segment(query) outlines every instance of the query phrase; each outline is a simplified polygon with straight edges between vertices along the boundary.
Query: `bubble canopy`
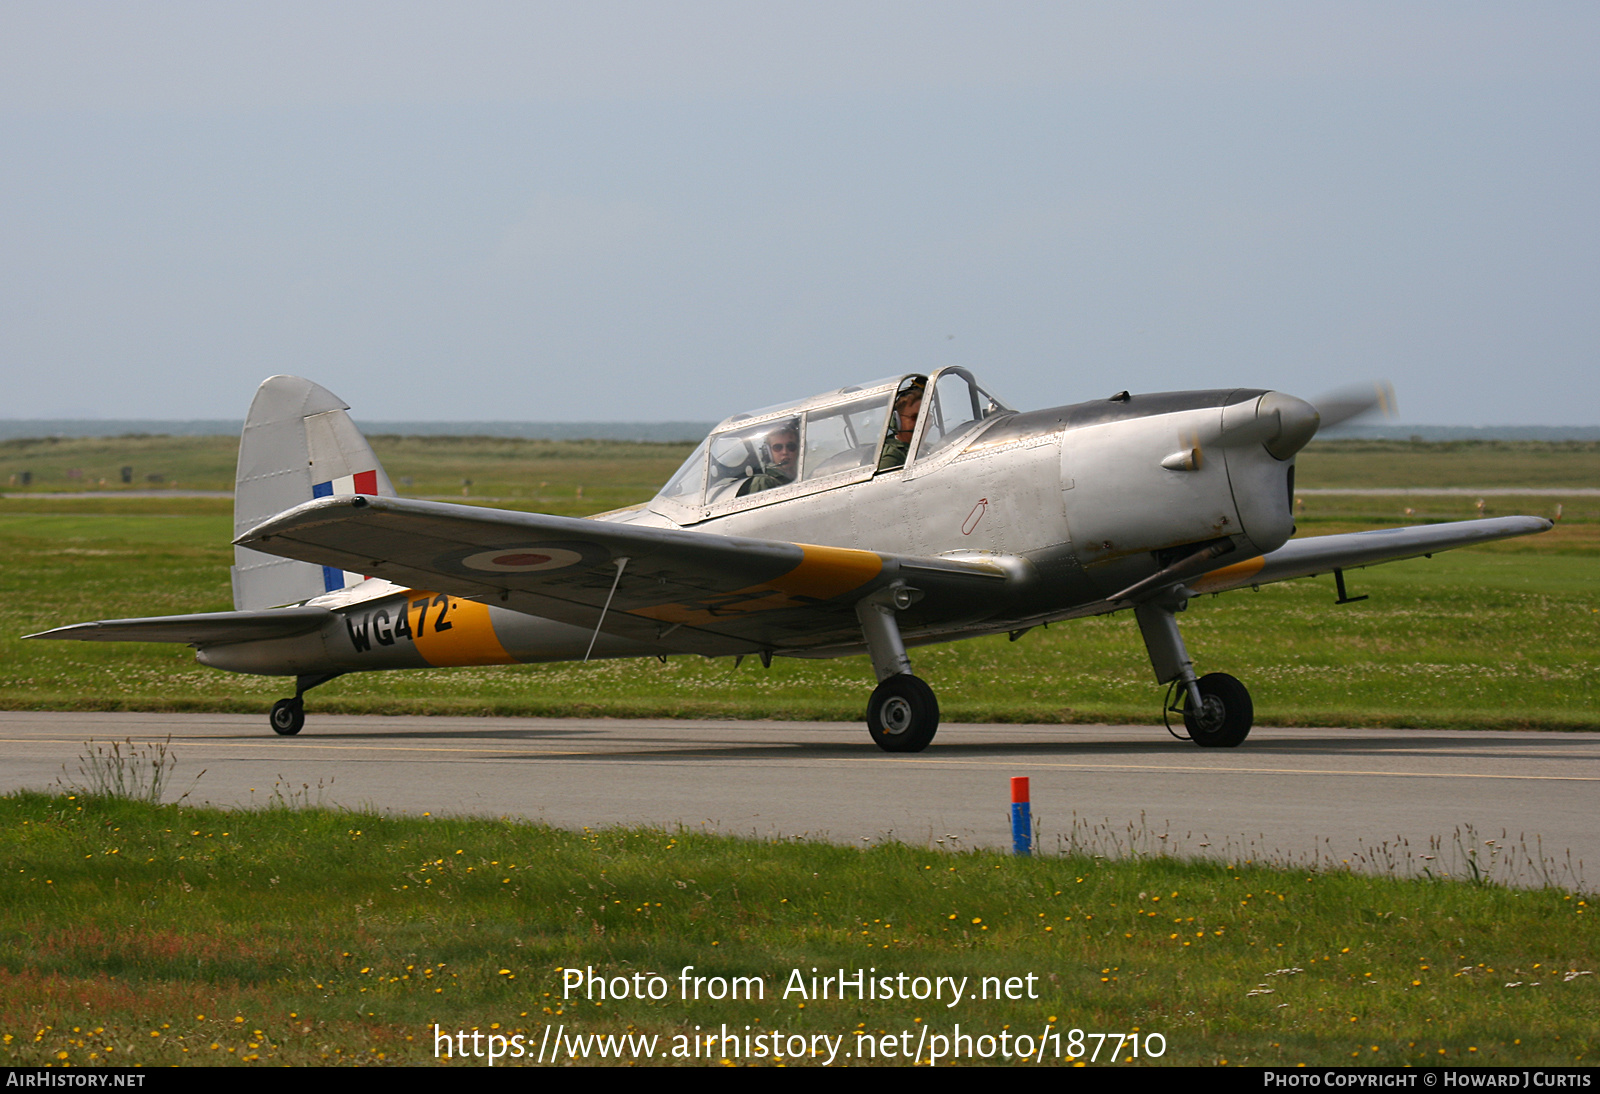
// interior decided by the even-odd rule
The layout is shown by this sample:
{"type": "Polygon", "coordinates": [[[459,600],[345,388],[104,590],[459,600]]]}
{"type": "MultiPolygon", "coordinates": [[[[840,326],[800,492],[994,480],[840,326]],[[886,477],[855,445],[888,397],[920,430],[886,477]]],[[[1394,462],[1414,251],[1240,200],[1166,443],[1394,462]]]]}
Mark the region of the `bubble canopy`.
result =
{"type": "Polygon", "coordinates": [[[727,418],[701,443],[660,491],[651,507],[675,517],[762,505],[899,470],[913,451],[917,460],[927,460],[986,421],[1011,410],[983,390],[963,367],[948,367],[932,374],[904,373],[838,389],[798,401],[776,404],[727,418]]]}

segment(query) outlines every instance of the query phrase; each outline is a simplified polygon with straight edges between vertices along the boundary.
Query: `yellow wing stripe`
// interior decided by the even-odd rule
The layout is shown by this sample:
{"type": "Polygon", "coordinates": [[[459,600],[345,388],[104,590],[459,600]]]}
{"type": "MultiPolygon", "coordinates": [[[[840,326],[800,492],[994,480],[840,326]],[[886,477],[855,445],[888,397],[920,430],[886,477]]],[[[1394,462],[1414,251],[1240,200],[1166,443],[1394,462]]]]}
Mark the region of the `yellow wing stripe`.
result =
{"type": "Polygon", "coordinates": [[[707,625],[729,617],[791,608],[833,599],[867,584],[881,573],[884,562],[875,552],[799,544],[803,552],[802,560],[795,568],[773,579],[729,593],[711,594],[692,603],[679,603],[632,609],[631,614],[673,624],[707,625]]]}
{"type": "Polygon", "coordinates": [[[1187,583],[1191,589],[1198,593],[1221,591],[1247,582],[1249,578],[1261,571],[1265,562],[1265,556],[1258,556],[1254,558],[1206,573],[1194,581],[1187,583]]]}
{"type": "Polygon", "coordinates": [[[769,582],[767,586],[793,595],[822,600],[828,600],[860,587],[878,576],[882,570],[882,560],[875,552],[800,544],[804,554],[802,561],[795,569],[769,582]]]}

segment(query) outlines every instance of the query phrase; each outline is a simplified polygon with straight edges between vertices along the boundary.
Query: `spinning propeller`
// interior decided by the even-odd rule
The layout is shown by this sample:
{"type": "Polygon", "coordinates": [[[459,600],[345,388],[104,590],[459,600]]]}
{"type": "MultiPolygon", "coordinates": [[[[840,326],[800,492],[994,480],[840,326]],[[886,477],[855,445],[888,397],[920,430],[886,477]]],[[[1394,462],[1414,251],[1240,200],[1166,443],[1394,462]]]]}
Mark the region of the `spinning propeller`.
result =
{"type": "Polygon", "coordinates": [[[1379,381],[1372,384],[1343,388],[1327,394],[1318,400],[1316,408],[1321,418],[1320,429],[1330,428],[1377,410],[1387,417],[1393,417],[1398,410],[1393,385],[1386,381],[1379,381]]]}
{"type": "Polygon", "coordinates": [[[1316,404],[1278,392],[1269,392],[1254,402],[1225,408],[1221,429],[1207,438],[1197,432],[1180,438],[1181,448],[1161,461],[1168,470],[1198,470],[1203,467],[1206,448],[1240,447],[1260,443],[1278,460],[1287,460],[1304,447],[1320,430],[1333,427],[1375,411],[1393,417],[1396,405],[1394,390],[1390,383],[1381,381],[1368,385],[1342,388],[1323,396],[1316,404]]]}

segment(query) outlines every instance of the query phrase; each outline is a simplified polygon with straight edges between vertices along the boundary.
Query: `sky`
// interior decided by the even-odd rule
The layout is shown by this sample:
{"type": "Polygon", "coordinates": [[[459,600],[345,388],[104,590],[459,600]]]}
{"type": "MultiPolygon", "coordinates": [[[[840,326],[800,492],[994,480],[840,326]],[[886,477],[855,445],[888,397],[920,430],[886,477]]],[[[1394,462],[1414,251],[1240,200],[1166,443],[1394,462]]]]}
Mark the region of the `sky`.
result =
{"type": "Polygon", "coordinates": [[[0,418],[240,418],[263,377],[292,372],[330,387],[367,420],[704,421],[888,374],[963,363],[1003,400],[1024,410],[1141,391],[1250,386],[1314,397],[1361,380],[1392,380],[1404,423],[1477,425],[1600,424],[1600,5],[1541,3],[872,3],[698,3],[0,2],[0,418]]]}

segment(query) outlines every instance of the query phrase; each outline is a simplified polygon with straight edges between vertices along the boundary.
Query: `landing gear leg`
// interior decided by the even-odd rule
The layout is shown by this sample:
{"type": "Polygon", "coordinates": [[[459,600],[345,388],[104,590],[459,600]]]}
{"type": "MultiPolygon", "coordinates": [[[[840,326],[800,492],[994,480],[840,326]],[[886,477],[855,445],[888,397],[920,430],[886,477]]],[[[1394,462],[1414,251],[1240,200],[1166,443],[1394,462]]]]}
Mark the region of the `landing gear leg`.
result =
{"type": "Polygon", "coordinates": [[[874,742],[884,751],[912,753],[924,750],[936,734],[940,716],[937,700],[928,683],[913,675],[894,613],[896,609],[909,606],[915,598],[912,590],[896,587],[882,597],[874,597],[860,603],[856,610],[879,683],[869,701],[867,720],[869,732],[874,742]]]}
{"type": "Polygon", "coordinates": [[[1175,613],[1186,607],[1186,600],[1175,595],[1167,599],[1137,605],[1135,612],[1158,683],[1171,684],[1185,696],[1180,709],[1190,738],[1201,747],[1234,747],[1246,740],[1253,723],[1253,706],[1247,688],[1234,677],[1219,672],[1198,678],[1175,620],[1175,613]]]}
{"type": "Polygon", "coordinates": [[[304,726],[305,719],[303,693],[344,674],[334,672],[318,674],[302,674],[296,678],[296,693],[293,697],[280,700],[274,704],[268,720],[276,734],[283,736],[292,736],[298,734],[304,726]]]}

